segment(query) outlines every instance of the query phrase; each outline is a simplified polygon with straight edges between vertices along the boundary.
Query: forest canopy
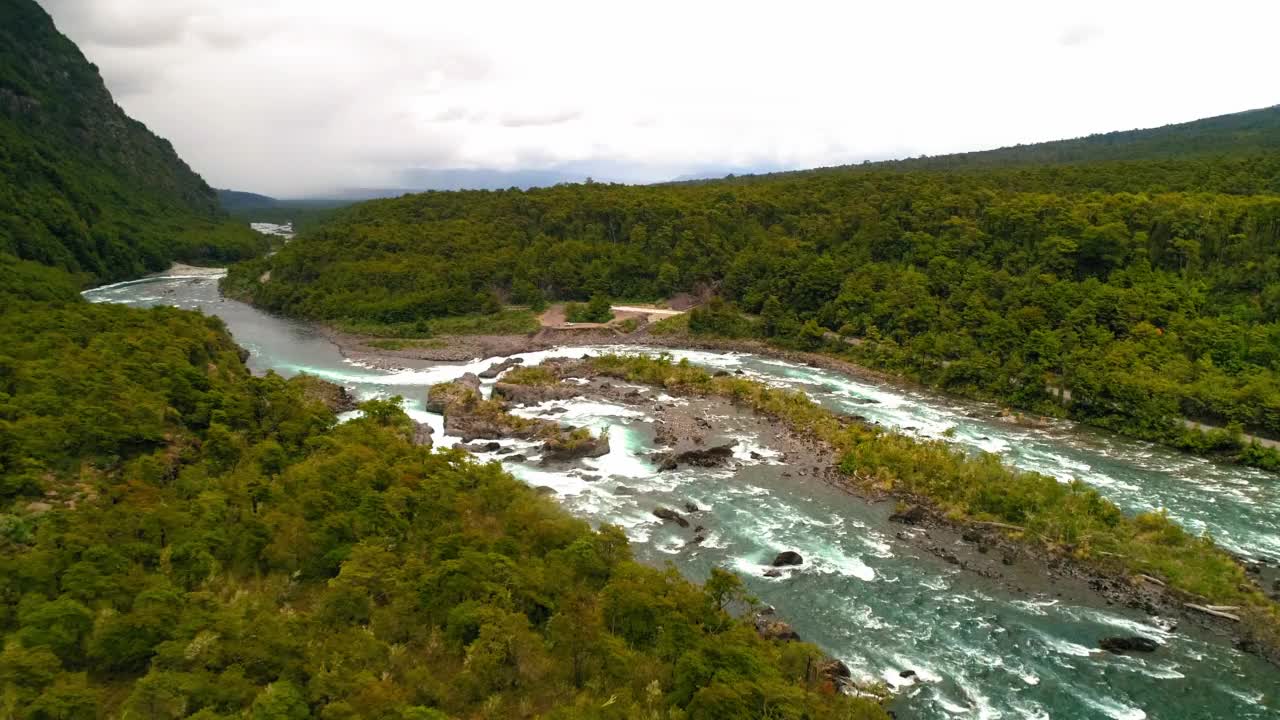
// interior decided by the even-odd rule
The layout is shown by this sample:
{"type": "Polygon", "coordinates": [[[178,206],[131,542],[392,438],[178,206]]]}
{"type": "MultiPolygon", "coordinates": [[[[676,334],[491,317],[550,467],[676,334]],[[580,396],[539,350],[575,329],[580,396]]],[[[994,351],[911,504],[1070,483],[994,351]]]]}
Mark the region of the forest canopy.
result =
{"type": "MultiPolygon", "coordinates": [[[[871,166],[695,183],[636,187],[593,183],[524,191],[422,193],[350,207],[274,256],[234,267],[225,288],[271,311],[361,327],[411,328],[427,319],[485,311],[530,297],[582,302],[594,296],[655,300],[690,291],[717,295],[731,308],[719,326],[730,336],[753,334],[784,345],[833,349],[873,366],[894,370],[937,386],[1205,451],[1220,451],[1264,467],[1277,466],[1277,457],[1241,440],[1241,432],[1280,439],[1280,155],[1265,150],[1280,134],[1280,108],[1248,113],[1248,143],[1236,154],[1109,161],[1023,166],[1021,155],[1002,166],[945,170],[871,166]],[[1183,418],[1225,428],[1218,435],[1188,431],[1183,418]]],[[[1238,125],[1218,119],[1203,132],[1239,133],[1238,125]]],[[[714,333],[718,324],[703,322],[694,329],[714,333]]]]}

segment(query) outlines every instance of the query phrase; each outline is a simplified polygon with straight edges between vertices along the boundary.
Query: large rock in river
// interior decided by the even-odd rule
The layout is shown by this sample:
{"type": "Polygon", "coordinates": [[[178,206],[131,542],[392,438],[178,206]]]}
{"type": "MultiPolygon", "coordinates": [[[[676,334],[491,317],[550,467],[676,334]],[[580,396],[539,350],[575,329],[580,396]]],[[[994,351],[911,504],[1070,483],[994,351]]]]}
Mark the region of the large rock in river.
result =
{"type": "Polygon", "coordinates": [[[1159,648],[1159,643],[1151,639],[1139,636],[1119,636],[1103,638],[1098,645],[1103,649],[1116,654],[1121,654],[1127,652],[1153,652],[1159,648]]]}
{"type": "Polygon", "coordinates": [[[547,401],[571,399],[579,395],[581,390],[572,386],[562,385],[531,385],[499,382],[494,385],[493,392],[494,396],[517,405],[536,405],[547,401]]]}
{"type": "Polygon", "coordinates": [[[467,373],[455,381],[434,385],[429,389],[425,407],[428,412],[437,413],[445,413],[449,406],[467,401],[473,397],[479,399],[481,382],[480,378],[472,373],[467,373]]]}
{"type": "Polygon", "coordinates": [[[679,512],[669,508],[663,507],[659,507],[652,512],[655,516],[666,521],[676,522],[680,527],[689,527],[690,523],[679,512]]]}
{"type": "Polygon", "coordinates": [[[778,567],[797,566],[802,565],[804,561],[802,556],[798,553],[794,551],[783,551],[777,555],[771,564],[774,567],[778,567]]]}
{"type": "Polygon", "coordinates": [[[479,378],[488,379],[492,379],[509,369],[523,363],[523,358],[510,358],[491,364],[488,368],[479,374],[479,378]]]}
{"type": "Polygon", "coordinates": [[[593,458],[603,456],[610,451],[608,434],[593,435],[588,428],[578,428],[560,432],[545,441],[543,447],[543,462],[563,462],[586,457],[593,458]]]}
{"type": "Polygon", "coordinates": [[[668,471],[677,469],[679,465],[687,465],[699,467],[716,467],[724,465],[733,458],[733,452],[736,442],[730,442],[725,444],[704,449],[693,449],[673,454],[665,453],[654,456],[655,461],[660,471],[668,471]]]}

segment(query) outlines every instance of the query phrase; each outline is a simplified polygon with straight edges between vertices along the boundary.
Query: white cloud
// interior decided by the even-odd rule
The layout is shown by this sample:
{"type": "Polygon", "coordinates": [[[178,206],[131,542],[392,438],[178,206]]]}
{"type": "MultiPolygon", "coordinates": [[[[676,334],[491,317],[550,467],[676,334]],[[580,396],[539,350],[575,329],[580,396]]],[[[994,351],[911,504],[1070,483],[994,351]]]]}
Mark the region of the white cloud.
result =
{"type": "Polygon", "coordinates": [[[1271,31],[1280,19],[1280,5],[1260,2],[1040,2],[687,2],[435,2],[375,0],[41,0],[61,27],[99,67],[124,108],[168,139],[212,184],[287,195],[344,187],[394,185],[405,168],[589,168],[596,177],[654,181],[705,167],[827,165],[908,154],[934,154],[1168,123],[1275,103],[1271,31]]]}

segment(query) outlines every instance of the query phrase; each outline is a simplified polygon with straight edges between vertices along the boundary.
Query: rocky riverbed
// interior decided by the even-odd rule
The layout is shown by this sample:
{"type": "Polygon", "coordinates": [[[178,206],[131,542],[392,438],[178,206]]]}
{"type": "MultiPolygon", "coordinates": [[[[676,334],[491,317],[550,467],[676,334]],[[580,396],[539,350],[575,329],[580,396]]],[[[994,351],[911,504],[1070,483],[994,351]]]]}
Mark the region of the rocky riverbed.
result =
{"type": "MultiPolygon", "coordinates": [[[[502,382],[501,375],[520,364],[504,361],[479,374],[496,380],[490,401],[480,400],[480,376],[467,374],[457,381],[431,388],[427,409],[443,412],[446,432],[469,440],[561,438],[583,429],[559,426],[554,420],[569,400],[616,404],[637,409],[653,426],[653,447],[648,456],[659,472],[677,471],[680,467],[729,468],[735,465],[740,437],[752,436],[759,448],[746,451],[751,459],[776,458],[784,467],[782,478],[813,478],[843,490],[886,514],[884,529],[897,549],[956,567],[980,585],[998,586],[1007,593],[1099,607],[1123,606],[1151,616],[1162,629],[1216,634],[1246,649],[1263,652],[1274,661],[1274,654],[1239,635],[1239,626],[1226,618],[1186,608],[1187,598],[1168,591],[1157,579],[1106,572],[1036,543],[1013,539],[1000,524],[956,521],[933,509],[925,498],[891,497],[871,492],[839,470],[834,449],[819,440],[795,433],[778,420],[741,409],[722,397],[654,395],[653,389],[601,375],[590,361],[551,358],[541,364],[551,378],[537,384],[502,382]]],[[[699,520],[701,508],[691,501],[678,508],[655,506],[654,516],[689,533],[685,547],[697,548],[712,530],[699,520]]],[[[608,453],[608,438],[594,438],[575,452],[556,452],[546,440],[537,459],[544,465],[566,463],[584,457],[599,457],[608,453]]],[[[762,577],[783,578],[804,564],[803,556],[788,549],[761,571],[762,577]]],[[[1150,649],[1149,638],[1123,636],[1099,638],[1098,651],[1129,646],[1150,649]]],[[[463,449],[490,453],[501,446],[478,444],[463,449]]]]}

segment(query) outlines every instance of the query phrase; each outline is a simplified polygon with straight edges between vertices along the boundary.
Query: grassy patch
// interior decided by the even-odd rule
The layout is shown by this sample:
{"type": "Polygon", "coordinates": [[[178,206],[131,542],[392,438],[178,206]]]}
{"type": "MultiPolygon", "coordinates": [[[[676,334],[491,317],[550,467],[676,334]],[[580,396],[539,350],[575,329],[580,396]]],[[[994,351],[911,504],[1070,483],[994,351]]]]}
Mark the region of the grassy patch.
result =
{"type": "Polygon", "coordinates": [[[433,335],[480,335],[489,334],[496,335],[532,333],[538,331],[539,325],[536,315],[528,310],[507,309],[494,314],[482,315],[471,315],[432,319],[430,324],[433,335]]]}
{"type": "Polygon", "coordinates": [[[1273,645],[1280,643],[1280,607],[1252,585],[1239,565],[1207,537],[1193,536],[1162,513],[1144,513],[1130,517],[1088,485],[1078,481],[1066,484],[1046,475],[1012,469],[990,454],[974,457],[941,441],[919,440],[839,417],[799,393],[775,389],[738,377],[714,377],[684,361],[675,364],[669,357],[605,356],[590,360],[602,374],[688,393],[722,396],[787,423],[793,430],[821,438],[841,452],[841,472],[869,488],[926,500],[957,520],[996,521],[1021,527],[1014,537],[1104,568],[1161,577],[1171,588],[1211,604],[1240,606],[1245,620],[1262,640],[1273,645]]]}
{"type": "Polygon", "coordinates": [[[676,336],[687,335],[689,332],[689,321],[688,314],[683,314],[665,318],[650,325],[649,332],[656,336],[676,336]]]}

